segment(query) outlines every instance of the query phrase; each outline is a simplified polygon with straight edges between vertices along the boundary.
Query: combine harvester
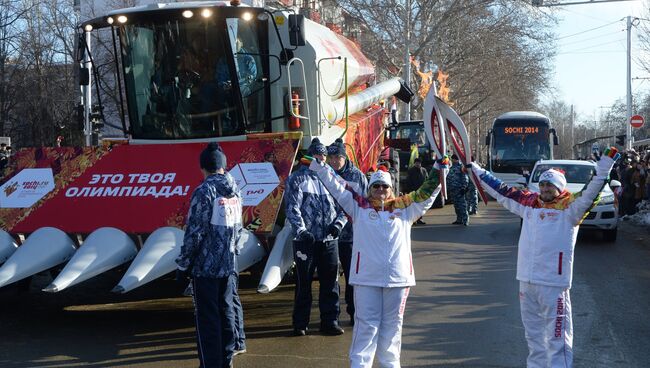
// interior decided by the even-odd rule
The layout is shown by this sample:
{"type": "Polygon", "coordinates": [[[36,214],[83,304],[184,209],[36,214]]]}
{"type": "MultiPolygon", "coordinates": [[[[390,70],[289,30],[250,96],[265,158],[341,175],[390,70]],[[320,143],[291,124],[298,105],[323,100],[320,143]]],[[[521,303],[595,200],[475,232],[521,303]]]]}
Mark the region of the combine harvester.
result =
{"type": "Polygon", "coordinates": [[[383,144],[386,114],[379,102],[394,95],[408,101],[413,94],[396,78],[375,85],[374,68],[353,42],[316,23],[289,12],[244,6],[234,1],[154,4],[113,11],[79,25],[79,52],[84,128],[88,146],[24,148],[15,153],[0,188],[0,288],[47,270],[61,271],[44,291],[55,293],[131,261],[129,268],[112,291],[125,293],[173,271],[183,238],[183,228],[193,188],[202,181],[197,158],[207,141],[219,141],[228,158],[228,169],[237,180],[244,199],[244,247],[238,260],[240,272],[269,257],[258,291],[267,293],[276,287],[292,263],[290,228],[277,223],[285,182],[291,172],[298,150],[307,147],[314,136],[327,145],[342,136],[348,145],[348,153],[365,172],[377,161],[383,144]],[[125,139],[106,140],[91,146],[93,128],[102,116],[101,95],[90,96],[93,89],[99,92],[97,66],[105,62],[91,51],[105,49],[91,43],[103,39],[119,58],[114,59],[119,92],[118,116],[125,139]]]}

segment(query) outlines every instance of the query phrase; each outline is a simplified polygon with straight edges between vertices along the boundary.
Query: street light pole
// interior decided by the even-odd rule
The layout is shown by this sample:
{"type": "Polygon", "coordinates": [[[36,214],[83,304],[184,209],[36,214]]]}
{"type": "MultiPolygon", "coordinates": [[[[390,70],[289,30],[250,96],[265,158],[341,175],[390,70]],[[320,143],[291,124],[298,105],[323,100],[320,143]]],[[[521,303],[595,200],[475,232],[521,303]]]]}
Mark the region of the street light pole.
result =
{"type": "MultiPolygon", "coordinates": [[[[406,25],[405,38],[406,42],[405,49],[405,57],[404,80],[407,86],[411,87],[410,84],[411,69],[410,54],[410,48],[409,50],[411,31],[410,33],[411,11],[411,0],[407,0],[405,8],[405,21],[406,25]]],[[[411,121],[411,106],[410,102],[406,104],[404,117],[406,121],[411,121]]]]}

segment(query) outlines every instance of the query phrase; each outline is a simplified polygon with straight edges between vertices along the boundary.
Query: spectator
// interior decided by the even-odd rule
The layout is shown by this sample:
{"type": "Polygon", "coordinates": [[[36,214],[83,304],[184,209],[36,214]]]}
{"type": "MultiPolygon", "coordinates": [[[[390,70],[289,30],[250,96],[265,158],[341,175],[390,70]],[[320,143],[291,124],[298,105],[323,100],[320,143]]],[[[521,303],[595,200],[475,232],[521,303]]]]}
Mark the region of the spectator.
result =
{"type": "Polygon", "coordinates": [[[2,170],[6,167],[8,163],[9,151],[6,144],[2,143],[1,145],[0,143],[0,170],[2,170]]]}

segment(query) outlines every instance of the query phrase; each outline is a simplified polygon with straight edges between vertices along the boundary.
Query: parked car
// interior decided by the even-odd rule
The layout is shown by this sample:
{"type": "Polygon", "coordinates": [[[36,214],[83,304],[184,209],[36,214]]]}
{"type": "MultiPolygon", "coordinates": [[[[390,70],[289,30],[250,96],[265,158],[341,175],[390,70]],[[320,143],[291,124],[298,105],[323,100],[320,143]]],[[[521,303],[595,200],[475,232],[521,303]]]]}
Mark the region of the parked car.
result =
{"type": "MultiPolygon", "coordinates": [[[[527,182],[527,186],[530,191],[539,193],[539,176],[545,171],[552,168],[563,170],[567,181],[567,185],[566,189],[573,193],[578,192],[584,188],[596,171],[596,165],[593,161],[571,160],[540,160],[535,165],[527,182]]],[[[597,205],[587,214],[579,229],[600,230],[603,234],[606,241],[615,241],[617,236],[618,212],[615,196],[609,185],[605,185],[600,195],[601,197],[597,205]]]]}

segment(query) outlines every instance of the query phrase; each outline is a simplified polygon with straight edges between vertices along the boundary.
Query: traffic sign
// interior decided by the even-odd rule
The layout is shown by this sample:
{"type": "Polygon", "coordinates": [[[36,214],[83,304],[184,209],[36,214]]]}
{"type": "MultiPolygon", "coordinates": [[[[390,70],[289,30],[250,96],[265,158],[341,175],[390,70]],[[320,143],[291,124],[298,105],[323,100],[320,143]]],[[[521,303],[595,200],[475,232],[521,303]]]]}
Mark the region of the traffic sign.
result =
{"type": "Polygon", "coordinates": [[[643,126],[644,122],[644,118],[640,115],[635,115],[630,118],[630,122],[631,126],[635,128],[639,128],[643,126]]]}

